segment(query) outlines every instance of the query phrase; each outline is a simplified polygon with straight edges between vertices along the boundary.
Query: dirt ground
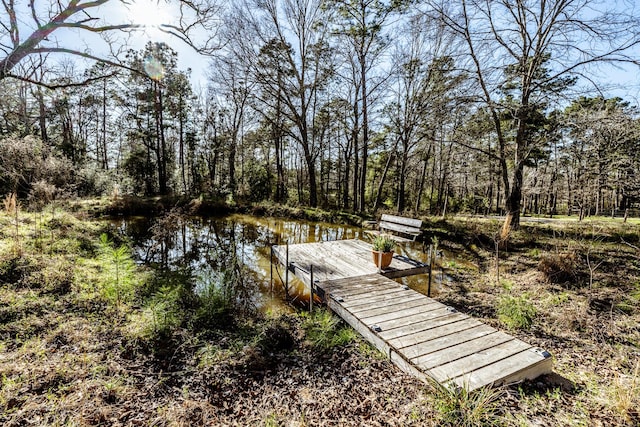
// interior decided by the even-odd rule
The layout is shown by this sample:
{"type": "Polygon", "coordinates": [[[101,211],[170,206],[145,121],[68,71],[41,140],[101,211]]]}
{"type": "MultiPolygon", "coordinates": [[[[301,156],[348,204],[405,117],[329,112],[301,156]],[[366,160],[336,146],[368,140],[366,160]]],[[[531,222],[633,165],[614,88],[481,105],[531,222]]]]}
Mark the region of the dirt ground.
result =
{"type": "MultiPolygon", "coordinates": [[[[640,257],[638,224],[527,224],[499,244],[488,230],[499,230],[499,223],[465,218],[430,224],[441,245],[467,259],[465,263],[448,262],[443,268],[454,279],[436,298],[487,323],[553,353],[555,373],[518,385],[467,393],[420,382],[403,373],[356,335],[322,346],[310,336],[308,324],[327,322],[298,313],[273,314],[235,321],[232,326],[202,334],[182,325],[154,341],[134,339],[128,329],[137,306],[124,310],[78,286],[78,280],[92,276],[77,270],[79,264],[67,247],[44,252],[13,254],[11,219],[0,216],[0,424],[8,426],[41,425],[108,425],[370,426],[504,425],[509,426],[634,426],[640,424],[640,257]]],[[[330,323],[325,334],[345,334],[345,325],[330,323]]],[[[95,275],[103,268],[95,265],[95,275]]]]}

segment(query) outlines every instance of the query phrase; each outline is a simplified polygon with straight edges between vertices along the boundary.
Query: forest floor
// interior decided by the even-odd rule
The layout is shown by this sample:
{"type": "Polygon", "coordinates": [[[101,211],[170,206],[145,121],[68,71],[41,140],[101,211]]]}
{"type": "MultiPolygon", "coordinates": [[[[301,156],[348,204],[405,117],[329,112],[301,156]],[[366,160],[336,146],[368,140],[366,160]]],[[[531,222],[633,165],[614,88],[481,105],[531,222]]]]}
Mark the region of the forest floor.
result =
{"type": "Polygon", "coordinates": [[[492,232],[500,229],[498,221],[461,217],[430,223],[430,232],[438,237],[441,246],[453,251],[468,262],[448,261],[444,268],[453,281],[436,298],[554,354],[554,373],[519,385],[468,393],[421,382],[403,373],[327,311],[259,314],[235,313],[218,294],[199,300],[176,286],[153,287],[152,273],[134,265],[126,247],[100,236],[104,227],[81,213],[72,214],[59,210],[39,213],[0,214],[0,424],[8,426],[39,425],[103,425],[400,426],[477,425],[536,426],[631,426],[640,424],[640,237],[638,224],[604,220],[579,223],[526,223],[497,249],[492,232]]]}

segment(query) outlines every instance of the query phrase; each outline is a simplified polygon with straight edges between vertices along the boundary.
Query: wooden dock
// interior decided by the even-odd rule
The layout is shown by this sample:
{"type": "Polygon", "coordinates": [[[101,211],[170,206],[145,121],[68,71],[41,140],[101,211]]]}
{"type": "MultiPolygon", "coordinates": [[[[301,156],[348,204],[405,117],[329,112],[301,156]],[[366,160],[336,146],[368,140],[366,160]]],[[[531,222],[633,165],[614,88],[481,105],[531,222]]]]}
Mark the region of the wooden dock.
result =
{"type": "Polygon", "coordinates": [[[389,278],[425,273],[428,268],[423,264],[395,255],[390,268],[379,273],[372,261],[370,245],[358,240],[344,240],[331,242],[300,244],[286,246],[274,246],[274,254],[284,266],[288,251],[289,269],[309,287],[313,265],[314,292],[323,297],[329,307],[387,356],[400,368],[424,380],[430,377],[444,384],[452,384],[472,390],[483,386],[507,384],[537,377],[552,370],[552,359],[550,354],[459,312],[389,278]]]}

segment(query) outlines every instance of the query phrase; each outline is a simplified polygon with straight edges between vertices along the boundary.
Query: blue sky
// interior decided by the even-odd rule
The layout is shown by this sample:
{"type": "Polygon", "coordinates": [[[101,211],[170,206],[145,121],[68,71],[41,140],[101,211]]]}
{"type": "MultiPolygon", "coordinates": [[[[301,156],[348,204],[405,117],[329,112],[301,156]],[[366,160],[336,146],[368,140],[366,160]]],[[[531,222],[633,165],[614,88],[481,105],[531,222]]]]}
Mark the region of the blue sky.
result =
{"type": "MultiPolygon", "coordinates": [[[[178,39],[160,31],[155,25],[164,22],[171,22],[177,15],[176,3],[170,4],[163,1],[151,0],[135,0],[128,6],[119,1],[111,0],[96,10],[96,15],[100,17],[105,23],[116,24],[131,22],[146,25],[145,30],[137,32],[129,36],[111,32],[110,36],[117,39],[115,44],[126,45],[135,49],[142,49],[148,41],[165,42],[179,53],[178,67],[183,70],[190,68],[192,72],[192,80],[195,86],[206,87],[206,75],[210,60],[205,56],[198,54],[194,49],[178,39]]],[[[640,102],[639,76],[638,67],[630,65],[618,66],[604,65],[597,69],[592,70],[591,77],[609,87],[604,96],[619,96],[636,105],[640,102]]],[[[58,41],[60,45],[81,50],[89,50],[98,55],[108,54],[108,45],[98,36],[82,30],[64,29],[59,29],[54,34],[51,42],[58,41]]],[[[32,27],[32,21],[28,13],[27,6],[22,4],[23,12],[21,20],[25,28],[32,27]]],[[[50,59],[69,61],[68,57],[58,55],[50,59]]],[[[22,36],[26,39],[26,30],[22,36]]],[[[640,59],[640,48],[637,55],[640,59]]]]}

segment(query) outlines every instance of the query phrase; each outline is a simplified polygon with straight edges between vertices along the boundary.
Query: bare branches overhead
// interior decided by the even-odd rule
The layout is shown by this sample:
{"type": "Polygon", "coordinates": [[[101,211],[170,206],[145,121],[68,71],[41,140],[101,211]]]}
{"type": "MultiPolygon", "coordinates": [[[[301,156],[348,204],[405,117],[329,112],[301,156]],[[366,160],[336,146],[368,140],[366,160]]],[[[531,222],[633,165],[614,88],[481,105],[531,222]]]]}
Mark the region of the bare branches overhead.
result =
{"type": "MultiPolygon", "coordinates": [[[[109,46],[113,41],[109,38],[109,34],[143,31],[144,26],[126,18],[110,17],[116,15],[114,6],[121,5],[125,7],[131,3],[114,0],[77,0],[57,1],[49,0],[42,5],[32,1],[27,4],[18,3],[13,0],[2,0],[0,16],[0,80],[9,77],[24,79],[30,79],[35,83],[39,83],[28,76],[15,72],[16,66],[28,57],[51,53],[61,53],[67,55],[76,56],[121,66],[123,62],[108,53],[118,50],[109,46]],[[106,45],[102,52],[93,52],[82,46],[84,34],[102,35],[106,45]],[[74,30],[80,33],[69,33],[64,30],[74,30]],[[72,34],[80,34],[80,40],[72,34]]],[[[219,7],[215,0],[206,0],[184,1],[176,0],[177,14],[174,21],[161,24],[158,29],[177,38],[202,53],[209,54],[217,49],[217,19],[219,7]]]]}

